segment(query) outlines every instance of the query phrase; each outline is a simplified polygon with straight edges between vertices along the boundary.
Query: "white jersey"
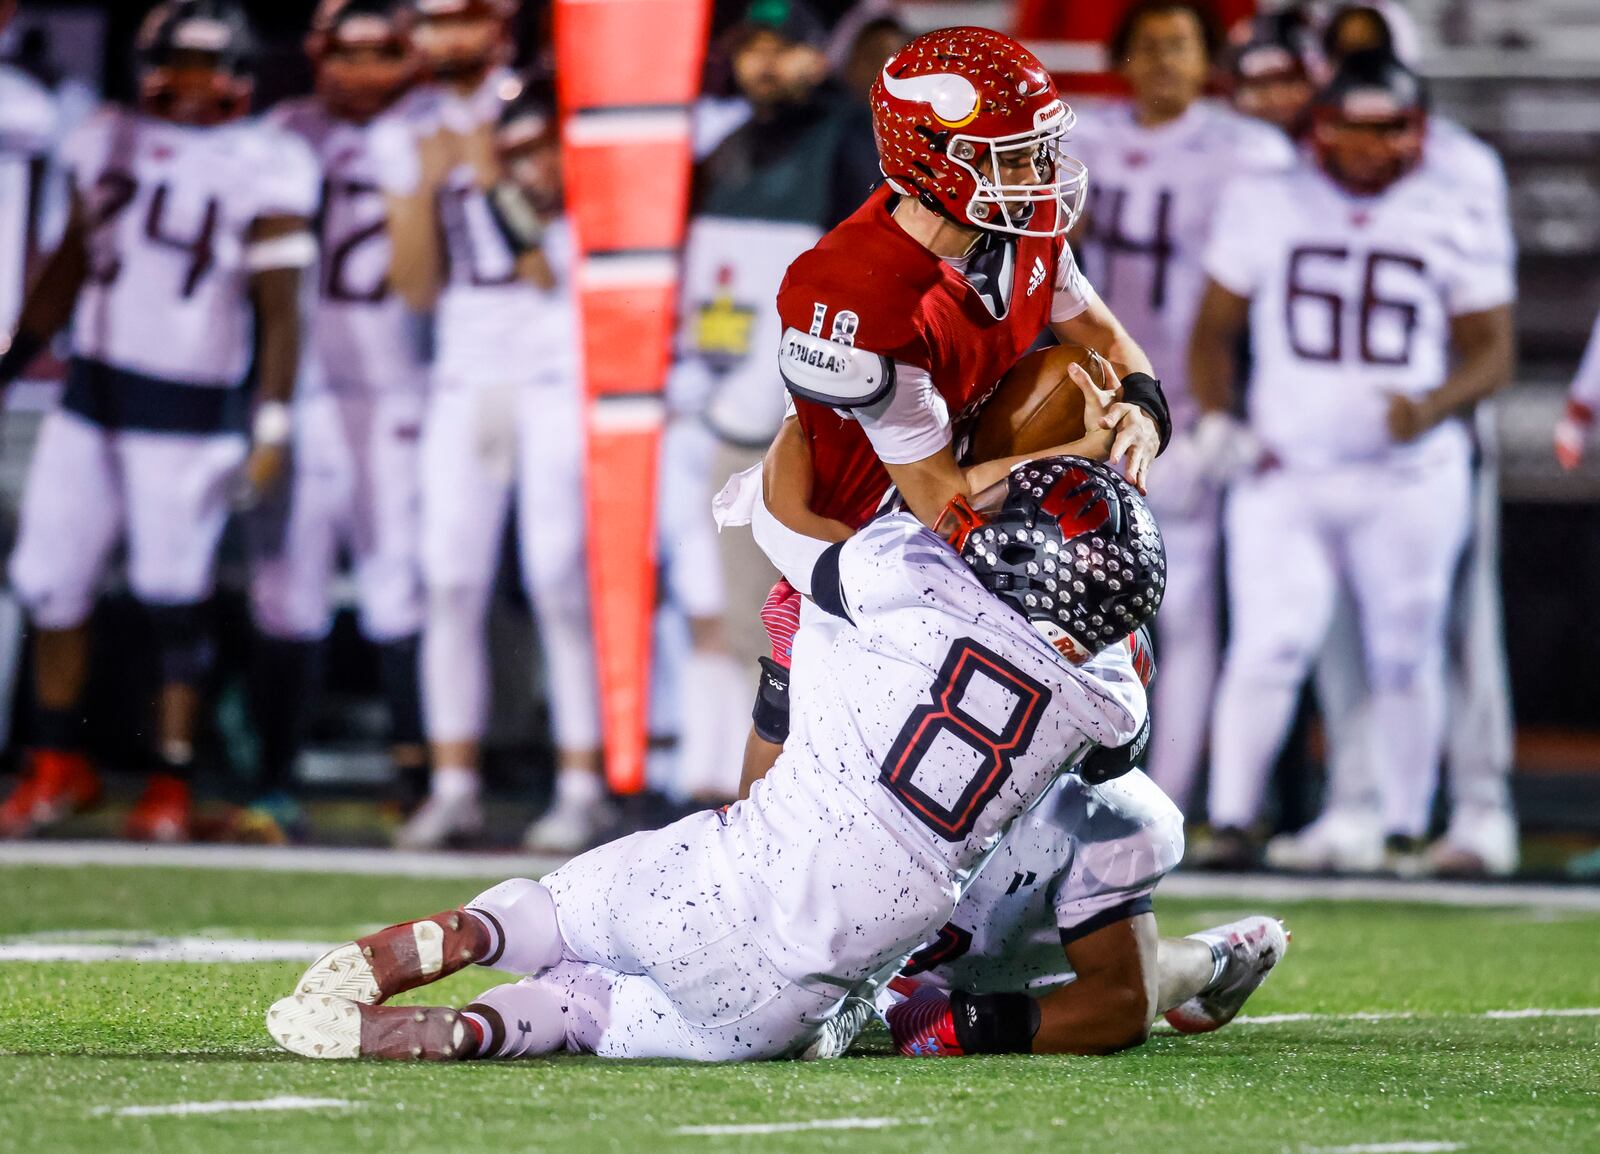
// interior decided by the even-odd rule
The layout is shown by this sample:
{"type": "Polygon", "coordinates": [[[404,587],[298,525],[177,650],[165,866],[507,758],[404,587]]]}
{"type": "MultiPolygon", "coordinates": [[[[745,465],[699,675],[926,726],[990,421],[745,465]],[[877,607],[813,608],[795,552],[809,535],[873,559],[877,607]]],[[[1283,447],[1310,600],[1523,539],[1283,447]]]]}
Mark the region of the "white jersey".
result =
{"type": "Polygon", "coordinates": [[[251,355],[254,328],[245,255],[252,223],[268,216],[312,217],[317,205],[318,175],[315,159],[301,140],[251,119],[209,128],[182,126],[109,105],[76,129],[63,146],[63,161],[93,223],[89,238],[89,276],[78,299],[73,328],[73,353],[123,371],[190,386],[234,387],[242,383],[251,355]]]}
{"type": "Polygon", "coordinates": [[[1450,119],[1437,115],[1429,115],[1423,149],[1422,170],[1440,177],[1462,195],[1465,212],[1474,218],[1475,226],[1470,236],[1476,241],[1483,259],[1501,262],[1514,273],[1516,250],[1510,214],[1508,185],[1503,163],[1493,148],[1450,119]]]}
{"type": "Polygon", "coordinates": [[[1100,295],[1152,360],[1171,409],[1175,431],[1186,431],[1199,415],[1187,382],[1188,343],[1206,281],[1202,259],[1223,186],[1235,175],[1286,169],[1295,159],[1290,139],[1271,126],[1242,116],[1211,100],[1196,101],[1178,119],[1152,128],[1139,124],[1130,103],[1109,102],[1084,108],[1068,149],[1087,166],[1090,176],[1085,235],[1078,245],[1084,268],[1100,295]]]}
{"type": "Polygon", "coordinates": [[[1509,267],[1482,247],[1462,192],[1425,170],[1414,173],[1375,197],[1358,197],[1345,191],[1307,159],[1286,173],[1238,180],[1225,192],[1205,260],[1206,271],[1223,289],[1251,300],[1250,324],[1254,357],[1248,399],[1250,423],[1269,449],[1285,464],[1317,467],[1357,461],[1380,462],[1462,457],[1468,441],[1460,420],[1448,420],[1407,446],[1392,443],[1385,424],[1389,397],[1395,393],[1418,396],[1441,385],[1448,375],[1450,318],[1507,305],[1515,294],[1509,267]]]}
{"type": "MultiPolygon", "coordinates": [[[[548,231],[541,247],[556,276],[557,286],[546,293],[517,274],[517,257],[494,220],[487,197],[470,165],[461,164],[448,174],[436,197],[437,222],[443,243],[444,284],[437,305],[435,371],[443,379],[478,385],[540,380],[566,382],[575,380],[578,369],[578,326],[572,287],[573,241],[565,223],[548,231]]],[[[473,93],[465,97],[440,87],[420,90],[374,124],[372,143],[380,186],[392,196],[412,195],[421,177],[417,143],[442,131],[465,135],[497,120],[510,73],[492,73],[473,93]]]]}
{"type": "Polygon", "coordinates": [[[1098,787],[1064,775],[1036,806],[1018,818],[962,898],[950,922],[902,971],[909,976],[926,973],[931,981],[948,988],[978,993],[1052,989],[1074,977],[1063,946],[1112,923],[1150,911],[1155,885],[1181,861],[1184,845],[1182,816],[1169,798],[1143,773],[1137,770],[1098,787]]]}
{"type": "Polygon", "coordinates": [[[339,119],[312,97],[282,103],[269,114],[269,122],[303,140],[319,159],[323,176],[318,224],[319,264],[311,299],[305,361],[299,394],[311,394],[327,389],[343,394],[421,390],[427,376],[414,321],[403,302],[388,286],[391,256],[385,205],[371,151],[370,126],[339,119]]]}
{"type": "Polygon", "coordinates": [[[49,92],[25,72],[0,63],[0,336],[7,338],[15,326],[24,297],[28,258],[37,238],[38,198],[42,162],[51,149],[57,122],[57,109],[49,92]]]}
{"type": "MultiPolygon", "coordinates": [[[[929,929],[948,921],[960,893],[1009,825],[1045,792],[1064,766],[1092,744],[1123,745],[1145,719],[1145,695],[1124,648],[1116,646],[1080,667],[1065,663],[1027,620],[989,593],[947,544],[906,513],[870,522],[838,551],[837,595],[850,620],[819,659],[794,667],[792,730],[775,768],[729,816],[736,845],[724,876],[725,900],[759,918],[762,951],[786,975],[827,974],[855,982],[925,943],[929,929]]],[[[831,603],[829,591],[814,587],[820,605],[831,603]]]]}

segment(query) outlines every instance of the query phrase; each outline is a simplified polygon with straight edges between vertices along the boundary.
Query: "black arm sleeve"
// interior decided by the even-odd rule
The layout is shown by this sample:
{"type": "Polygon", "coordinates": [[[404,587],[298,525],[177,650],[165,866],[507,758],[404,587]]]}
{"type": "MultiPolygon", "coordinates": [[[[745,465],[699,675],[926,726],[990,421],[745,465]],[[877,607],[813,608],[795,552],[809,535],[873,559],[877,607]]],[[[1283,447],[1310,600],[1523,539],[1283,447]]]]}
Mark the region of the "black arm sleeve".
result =
{"type": "Polygon", "coordinates": [[[1134,372],[1122,378],[1123,400],[1136,405],[1147,412],[1156,423],[1160,437],[1160,451],[1164,451],[1170,440],[1172,430],[1169,408],[1159,380],[1141,372],[1134,372]]]}
{"type": "Polygon", "coordinates": [[[840,559],[845,542],[839,542],[829,547],[817,560],[812,575],[812,600],[823,610],[847,621],[851,620],[844,598],[840,568],[840,559]]]}

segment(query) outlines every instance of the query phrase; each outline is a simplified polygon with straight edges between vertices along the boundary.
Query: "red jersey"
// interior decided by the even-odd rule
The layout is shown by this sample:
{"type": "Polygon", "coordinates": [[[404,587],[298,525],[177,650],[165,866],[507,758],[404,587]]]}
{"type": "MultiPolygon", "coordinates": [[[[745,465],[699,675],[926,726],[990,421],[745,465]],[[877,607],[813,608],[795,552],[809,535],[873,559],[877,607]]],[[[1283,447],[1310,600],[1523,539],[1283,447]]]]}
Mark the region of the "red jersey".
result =
{"type": "MultiPolygon", "coordinates": [[[[886,360],[926,371],[953,418],[976,405],[1033,344],[1050,320],[1058,266],[1067,245],[1064,237],[1017,235],[1009,271],[1012,281],[1004,317],[998,317],[962,272],[924,247],[891,218],[895,194],[885,186],[791,265],[779,290],[778,307],[784,327],[877,354],[886,360]]],[[[858,527],[870,520],[892,482],[861,426],[844,411],[795,396],[795,407],[809,446],[814,473],[813,512],[858,527]]],[[[1039,212],[1055,212],[1054,205],[1040,204],[1039,212]]]]}

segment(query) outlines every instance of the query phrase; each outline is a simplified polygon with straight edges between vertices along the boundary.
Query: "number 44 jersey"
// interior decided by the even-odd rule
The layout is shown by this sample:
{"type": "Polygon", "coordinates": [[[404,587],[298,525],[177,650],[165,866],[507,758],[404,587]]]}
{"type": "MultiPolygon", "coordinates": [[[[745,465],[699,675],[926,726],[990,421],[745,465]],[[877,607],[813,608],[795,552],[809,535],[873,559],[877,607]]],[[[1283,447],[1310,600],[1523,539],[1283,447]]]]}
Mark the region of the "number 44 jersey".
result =
{"type": "Polygon", "coordinates": [[[63,145],[63,157],[89,225],[87,280],[79,297],[73,325],[74,354],[115,368],[170,382],[226,388],[242,383],[254,341],[246,251],[253,221],[278,216],[311,218],[317,207],[318,173],[315,159],[301,141],[253,119],[212,127],[181,126],[108,105],[75,130],[63,145]]]}
{"type": "Polygon", "coordinates": [[[764,951],[787,974],[834,975],[848,983],[922,945],[949,917],[961,892],[1008,826],[1040,798],[1063,769],[1091,744],[1120,745],[1132,738],[1145,717],[1145,694],[1122,644],[1079,666],[1067,665],[1027,620],[989,593],[947,544],[906,513],[876,519],[819,564],[818,604],[842,610],[849,620],[820,658],[794,668],[792,728],[778,765],[736,811],[737,845],[723,894],[757,916],[764,951]],[[829,557],[837,556],[836,582],[826,578],[829,557]]]}

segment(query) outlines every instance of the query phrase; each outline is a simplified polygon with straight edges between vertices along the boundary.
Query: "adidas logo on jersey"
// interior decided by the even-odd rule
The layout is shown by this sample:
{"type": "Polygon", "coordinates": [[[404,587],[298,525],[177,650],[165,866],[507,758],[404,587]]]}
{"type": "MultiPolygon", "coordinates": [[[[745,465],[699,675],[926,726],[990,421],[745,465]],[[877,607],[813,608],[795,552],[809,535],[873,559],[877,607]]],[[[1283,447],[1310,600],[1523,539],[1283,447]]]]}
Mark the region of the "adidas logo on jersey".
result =
{"type": "Polygon", "coordinates": [[[1031,297],[1034,293],[1044,282],[1048,276],[1048,270],[1042,258],[1036,256],[1027,287],[1027,295],[1031,297]]]}

